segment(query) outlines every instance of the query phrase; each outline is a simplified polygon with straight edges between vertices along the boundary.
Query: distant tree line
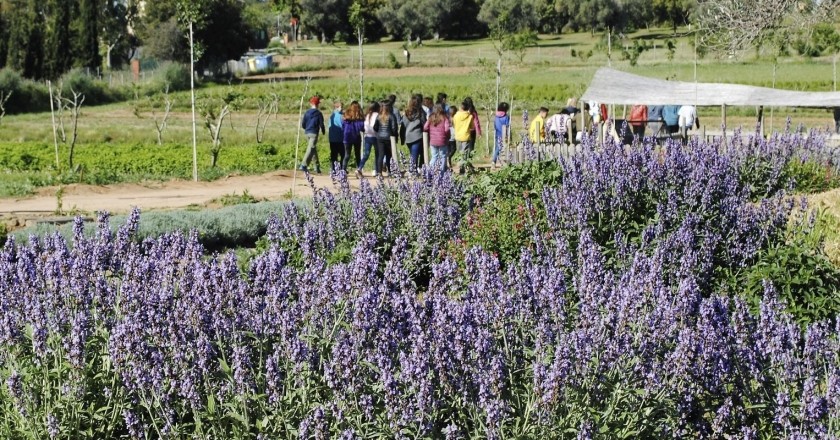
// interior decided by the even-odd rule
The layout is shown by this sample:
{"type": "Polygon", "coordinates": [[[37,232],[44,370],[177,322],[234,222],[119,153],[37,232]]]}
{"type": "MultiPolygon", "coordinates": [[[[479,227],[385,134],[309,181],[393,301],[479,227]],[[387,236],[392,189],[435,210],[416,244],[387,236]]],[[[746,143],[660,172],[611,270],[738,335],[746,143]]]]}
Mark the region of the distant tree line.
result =
{"type": "Polygon", "coordinates": [[[747,3],[728,0],[145,0],[0,0],[0,67],[9,67],[29,78],[40,79],[56,78],[73,68],[103,69],[122,67],[142,48],[142,56],[187,63],[189,57],[187,31],[188,21],[194,21],[198,68],[216,65],[222,61],[238,57],[250,47],[266,47],[271,37],[290,32],[290,21],[298,20],[300,31],[327,43],[338,41],[357,43],[359,24],[364,28],[363,38],[370,43],[388,37],[398,40],[439,38],[457,39],[521,33],[604,32],[625,33],[654,26],[678,27],[691,23],[698,24],[710,34],[700,42],[714,48],[769,44],[773,40],[810,57],[832,49],[837,27],[834,11],[840,8],[840,0],[762,0],[761,13],[755,13],[747,3]],[[201,11],[196,20],[184,20],[184,4],[201,11]],[[812,27],[800,25],[803,21],[822,23],[812,27]],[[739,44],[731,44],[733,33],[738,34],[739,44]],[[797,20],[794,15],[802,16],[808,11],[807,20],[797,20]],[[359,21],[351,23],[350,16],[358,17],[359,21]],[[749,28],[742,23],[755,23],[749,28]]]}

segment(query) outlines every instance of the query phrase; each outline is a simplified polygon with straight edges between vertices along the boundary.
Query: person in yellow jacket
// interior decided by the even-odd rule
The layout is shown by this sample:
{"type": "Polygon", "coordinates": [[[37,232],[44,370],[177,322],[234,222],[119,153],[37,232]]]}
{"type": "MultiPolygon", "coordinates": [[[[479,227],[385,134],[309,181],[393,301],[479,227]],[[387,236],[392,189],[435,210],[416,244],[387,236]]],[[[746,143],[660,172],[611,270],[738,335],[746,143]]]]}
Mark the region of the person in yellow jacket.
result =
{"type": "Polygon", "coordinates": [[[532,121],[529,128],[529,137],[532,143],[536,144],[544,142],[546,138],[545,125],[545,119],[547,115],[549,110],[545,107],[541,107],[538,114],[532,121]]]}
{"type": "Polygon", "coordinates": [[[481,136],[480,125],[477,118],[477,113],[473,108],[471,101],[468,97],[462,104],[460,110],[456,112],[452,119],[453,128],[457,145],[462,154],[460,169],[461,174],[466,168],[471,168],[470,158],[474,148],[475,136],[481,136]]]}

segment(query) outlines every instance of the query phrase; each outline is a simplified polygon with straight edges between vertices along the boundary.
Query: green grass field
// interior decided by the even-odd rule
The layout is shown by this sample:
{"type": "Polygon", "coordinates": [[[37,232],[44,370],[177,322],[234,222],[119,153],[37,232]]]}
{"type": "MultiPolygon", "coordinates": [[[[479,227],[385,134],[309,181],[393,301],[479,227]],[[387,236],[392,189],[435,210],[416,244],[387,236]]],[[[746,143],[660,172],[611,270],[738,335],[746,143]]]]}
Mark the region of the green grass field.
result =
{"type": "MultiPolygon", "coordinates": [[[[521,111],[545,105],[552,109],[565,105],[566,98],[582,95],[596,69],[607,65],[641,75],[685,81],[697,81],[751,84],[797,90],[831,90],[833,86],[833,67],[830,59],[782,58],[775,62],[750,54],[739,60],[723,59],[710,55],[696,61],[690,35],[679,37],[670,62],[664,41],[672,37],[670,29],[643,30],[615,43],[609,60],[602,36],[585,33],[541,37],[538,47],[527,48],[521,62],[516,54],[506,53],[503,65],[502,99],[511,102],[514,130],[521,130],[521,111]],[[657,47],[641,54],[635,67],[621,57],[621,46],[632,45],[632,39],[641,39],[657,47]],[[571,56],[592,51],[590,57],[571,56]]],[[[102,184],[113,182],[190,177],[191,173],[191,127],[189,92],[172,93],[173,110],[162,146],[157,146],[153,110],[160,107],[161,93],[124,102],[94,107],[84,107],[79,121],[77,151],[78,172],[56,171],[52,127],[49,113],[7,115],[0,125],[0,196],[23,195],[40,186],[75,181],[102,184]]],[[[210,169],[209,137],[200,114],[198,120],[199,163],[202,177],[209,179],[229,173],[256,173],[294,166],[299,106],[306,76],[313,76],[307,94],[323,95],[322,108],[326,114],[333,99],[348,101],[359,98],[358,47],[301,42],[271,80],[247,78],[226,84],[205,83],[196,91],[200,108],[232,91],[240,96],[237,109],[223,129],[219,168],[210,169]],[[278,114],[269,119],[262,144],[257,143],[255,131],[259,103],[273,96],[277,98],[278,114]]],[[[387,54],[393,53],[403,65],[401,41],[366,45],[365,99],[380,98],[394,92],[403,106],[411,93],[430,95],[443,91],[449,94],[451,103],[471,95],[482,110],[484,126],[488,125],[495,101],[495,49],[487,39],[470,41],[428,41],[421,47],[411,48],[411,65],[398,69],[387,68],[387,54]],[[479,59],[490,60],[481,68],[479,59]]],[[[825,127],[833,122],[827,110],[789,108],[766,109],[768,128],[782,129],[788,116],[807,127],[825,127]]],[[[754,127],[757,108],[729,108],[728,126],[754,127]]],[[[704,123],[712,130],[720,128],[720,108],[700,108],[704,123]]],[[[60,168],[65,168],[67,146],[60,145],[60,168]]],[[[321,140],[322,157],[327,156],[327,141],[321,140]]],[[[615,108],[617,115],[625,109],[615,108]]]]}

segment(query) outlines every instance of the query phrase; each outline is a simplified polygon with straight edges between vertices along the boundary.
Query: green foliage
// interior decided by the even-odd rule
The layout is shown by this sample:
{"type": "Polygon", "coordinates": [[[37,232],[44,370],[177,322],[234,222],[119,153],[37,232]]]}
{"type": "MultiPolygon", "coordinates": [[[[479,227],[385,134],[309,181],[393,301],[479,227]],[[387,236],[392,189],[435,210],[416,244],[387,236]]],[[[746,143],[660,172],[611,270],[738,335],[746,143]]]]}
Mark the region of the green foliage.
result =
{"type": "MultiPolygon", "coordinates": [[[[213,210],[209,209],[196,211],[180,210],[152,212],[144,213],[137,237],[140,241],[147,237],[156,237],[177,231],[186,234],[195,229],[198,234],[199,242],[210,251],[219,251],[229,248],[253,248],[266,231],[266,221],[271,213],[281,210],[287,202],[254,202],[234,205],[213,210]]],[[[40,223],[34,226],[15,231],[10,234],[19,242],[25,242],[30,234],[41,236],[57,231],[67,239],[73,239],[72,223],[57,225],[40,223]]],[[[113,232],[127,220],[127,216],[120,215],[112,217],[110,225],[113,232]]],[[[85,232],[92,235],[95,231],[95,224],[89,221],[85,226],[85,232]]]]}
{"type": "Polygon", "coordinates": [[[77,26],[79,30],[78,36],[75,40],[76,44],[76,60],[75,64],[79,67],[87,68],[95,71],[102,67],[102,59],[99,50],[99,0],[79,0],[79,14],[77,17],[77,26]]]}
{"type": "Polygon", "coordinates": [[[516,200],[524,196],[538,199],[543,187],[554,187],[560,184],[562,179],[562,170],[558,162],[551,160],[539,162],[535,161],[504,167],[500,171],[492,173],[483,173],[474,177],[467,189],[467,195],[489,202],[505,199],[512,199],[516,200]]]}
{"type": "Polygon", "coordinates": [[[474,0],[455,0],[449,1],[444,4],[437,0],[424,0],[409,2],[398,0],[383,0],[377,5],[376,1],[367,0],[367,9],[375,12],[375,22],[366,21],[366,35],[370,36],[370,32],[379,27],[383,29],[395,39],[404,40],[409,36],[414,37],[419,36],[423,38],[431,37],[436,32],[445,38],[468,35],[476,35],[482,33],[484,29],[476,19],[479,12],[479,3],[474,0]]]}
{"type": "Polygon", "coordinates": [[[524,61],[524,57],[526,53],[527,48],[536,45],[538,42],[538,36],[536,32],[529,29],[524,30],[513,34],[506,35],[503,39],[502,44],[502,49],[511,51],[516,55],[520,63],[524,61]]]}
{"type": "Polygon", "coordinates": [[[0,246],[4,245],[6,241],[8,233],[7,227],[5,223],[0,223],[0,246]]]}
{"type": "Polygon", "coordinates": [[[780,298],[784,300],[790,313],[802,324],[836,318],[840,310],[840,268],[834,265],[826,255],[823,246],[823,242],[829,230],[825,227],[832,224],[825,220],[825,212],[814,211],[809,218],[803,213],[791,223],[783,236],[771,241],[767,247],[761,250],[755,262],[748,267],[730,272],[724,271],[723,285],[749,299],[756,310],[759,302],[763,296],[765,282],[770,282],[778,291],[780,298]]]}
{"type": "Polygon", "coordinates": [[[800,34],[797,39],[792,42],[795,49],[800,55],[808,57],[815,57],[823,55],[832,55],[840,52],[840,35],[833,25],[828,23],[823,23],[815,26],[813,30],[810,34],[800,34]]]}
{"type": "Polygon", "coordinates": [[[502,0],[485,0],[482,4],[478,16],[478,20],[488,25],[491,30],[491,34],[500,32],[506,34],[513,34],[522,32],[531,29],[536,29],[539,25],[539,14],[534,0],[528,0],[513,2],[502,0]]]}
{"type": "Polygon", "coordinates": [[[190,90],[190,79],[191,75],[188,65],[176,63],[167,63],[162,67],[163,73],[163,79],[166,85],[169,85],[170,91],[175,91],[190,90]]]}
{"type": "Polygon", "coordinates": [[[837,172],[837,169],[828,164],[820,163],[812,160],[806,161],[795,159],[788,162],[784,171],[785,175],[793,181],[795,190],[801,193],[812,194],[826,191],[840,187],[840,176],[837,172]]]}
{"type": "Polygon", "coordinates": [[[389,68],[394,69],[399,69],[402,67],[401,63],[397,60],[396,56],[391,52],[389,52],[387,58],[388,56],[388,64],[389,68]]]}
{"type": "Polygon", "coordinates": [[[72,91],[85,95],[85,105],[99,105],[114,102],[124,101],[129,97],[127,89],[110,88],[107,83],[93,78],[81,69],[73,69],[62,77],[60,83],[62,89],[61,91],[64,96],[72,96],[72,91]]]}
{"type": "Polygon", "coordinates": [[[468,213],[461,225],[460,238],[455,239],[449,244],[448,252],[455,257],[457,261],[463,261],[463,257],[466,251],[476,246],[481,246],[484,250],[497,256],[502,265],[513,263],[518,259],[523,249],[528,249],[532,247],[534,231],[545,231],[545,224],[544,210],[535,208],[535,204],[526,198],[509,196],[495,199],[486,203],[481,203],[468,213]]]}
{"type": "Polygon", "coordinates": [[[636,66],[639,58],[642,53],[650,48],[650,46],[644,42],[640,43],[640,40],[634,38],[632,47],[626,48],[622,51],[622,59],[628,60],[631,66],[636,66]]]}
{"type": "MultiPolygon", "coordinates": [[[[29,193],[36,187],[66,183],[106,184],[146,180],[166,180],[174,178],[189,179],[192,175],[192,146],[183,144],[169,144],[164,148],[139,144],[132,145],[112,144],[80,144],[76,146],[74,161],[80,165],[79,172],[54,173],[55,160],[53,146],[41,143],[0,143],[0,170],[7,172],[0,181],[0,195],[17,196],[29,193]]],[[[294,166],[293,151],[288,149],[279,151],[274,143],[231,145],[226,148],[226,154],[220,157],[216,168],[212,169],[209,161],[199,161],[199,174],[203,180],[213,180],[232,173],[256,174],[294,166]]],[[[210,157],[210,145],[199,145],[199,155],[210,157]]],[[[62,152],[62,163],[66,153],[62,152]]]]}
{"type": "Polygon", "coordinates": [[[257,203],[260,201],[251,194],[246,188],[242,193],[243,194],[238,194],[235,192],[231,194],[227,194],[216,200],[223,206],[232,206],[236,205],[245,204],[257,203]]]}
{"type": "Polygon", "coordinates": [[[49,110],[49,93],[47,87],[41,83],[27,79],[22,78],[19,73],[11,69],[8,68],[0,70],[0,90],[7,92],[11,92],[12,96],[6,104],[6,110],[8,114],[12,114],[39,111],[49,110]]]}

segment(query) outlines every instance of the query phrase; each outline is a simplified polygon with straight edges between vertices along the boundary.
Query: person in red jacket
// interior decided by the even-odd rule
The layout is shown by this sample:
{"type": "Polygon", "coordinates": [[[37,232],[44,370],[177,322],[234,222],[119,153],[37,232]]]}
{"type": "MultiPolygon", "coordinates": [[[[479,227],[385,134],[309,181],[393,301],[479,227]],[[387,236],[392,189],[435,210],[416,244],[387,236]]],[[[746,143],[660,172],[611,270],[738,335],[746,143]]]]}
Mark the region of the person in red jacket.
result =
{"type": "Polygon", "coordinates": [[[449,119],[444,110],[443,105],[439,103],[434,106],[431,114],[424,127],[424,131],[428,132],[431,151],[431,155],[430,166],[446,169],[447,165],[447,158],[448,146],[450,135],[450,124],[449,119]]]}
{"type": "Polygon", "coordinates": [[[640,138],[644,137],[645,130],[648,118],[648,109],[646,105],[637,104],[631,107],[630,116],[628,122],[632,128],[632,133],[640,138]]]}

